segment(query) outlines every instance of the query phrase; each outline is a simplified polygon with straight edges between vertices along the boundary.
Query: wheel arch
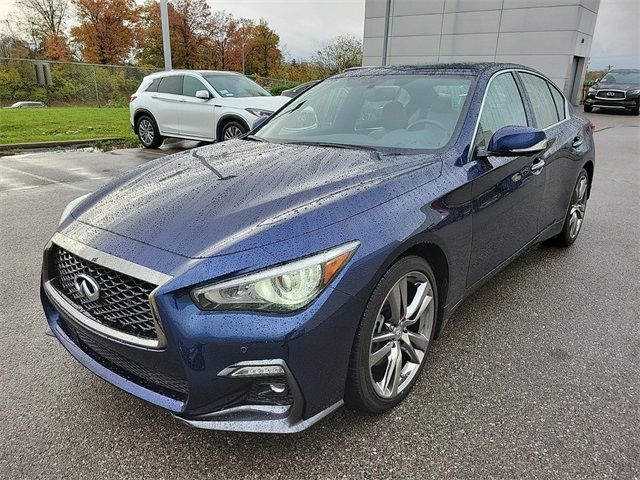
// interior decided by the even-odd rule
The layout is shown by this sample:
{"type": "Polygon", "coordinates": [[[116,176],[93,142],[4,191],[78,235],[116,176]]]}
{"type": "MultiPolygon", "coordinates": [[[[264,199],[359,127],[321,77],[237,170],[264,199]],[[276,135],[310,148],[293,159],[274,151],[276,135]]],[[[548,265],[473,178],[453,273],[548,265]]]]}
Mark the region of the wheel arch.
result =
{"type": "Polygon", "coordinates": [[[137,135],[138,133],[137,129],[137,125],[139,118],[143,115],[148,115],[156,125],[158,129],[158,131],[160,131],[159,126],[155,118],[152,113],[148,110],[144,108],[140,108],[135,111],[134,116],[133,122],[134,124],[134,131],[137,135]]]}
{"type": "Polygon", "coordinates": [[[229,113],[224,115],[218,120],[216,128],[216,139],[221,142],[221,135],[224,128],[230,121],[235,121],[241,124],[248,131],[252,130],[251,129],[245,120],[241,116],[231,113],[229,113]]]}
{"type": "Polygon", "coordinates": [[[590,196],[592,186],[594,171],[594,165],[593,161],[589,160],[583,165],[583,167],[587,173],[589,182],[588,195],[588,199],[590,196]]]}

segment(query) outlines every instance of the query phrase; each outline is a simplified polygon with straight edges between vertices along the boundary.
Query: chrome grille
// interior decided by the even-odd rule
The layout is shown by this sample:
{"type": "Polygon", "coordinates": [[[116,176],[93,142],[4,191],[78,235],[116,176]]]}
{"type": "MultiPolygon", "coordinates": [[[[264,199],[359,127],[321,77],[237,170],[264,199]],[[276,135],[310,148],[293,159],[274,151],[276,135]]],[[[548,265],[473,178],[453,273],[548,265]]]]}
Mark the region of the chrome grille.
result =
{"type": "Polygon", "coordinates": [[[157,339],[157,332],[149,301],[149,297],[156,285],[140,280],[96,264],[75,255],[55,245],[52,251],[52,261],[54,286],[73,303],[75,307],[99,323],[111,328],[128,334],[147,339],[157,339]],[[76,290],[74,282],[76,277],[81,274],[88,275],[94,279],[100,287],[100,297],[94,301],[89,301],[76,290]]]}
{"type": "Polygon", "coordinates": [[[596,94],[596,98],[607,100],[616,100],[625,99],[626,95],[624,91],[612,90],[599,90],[596,94]]]}

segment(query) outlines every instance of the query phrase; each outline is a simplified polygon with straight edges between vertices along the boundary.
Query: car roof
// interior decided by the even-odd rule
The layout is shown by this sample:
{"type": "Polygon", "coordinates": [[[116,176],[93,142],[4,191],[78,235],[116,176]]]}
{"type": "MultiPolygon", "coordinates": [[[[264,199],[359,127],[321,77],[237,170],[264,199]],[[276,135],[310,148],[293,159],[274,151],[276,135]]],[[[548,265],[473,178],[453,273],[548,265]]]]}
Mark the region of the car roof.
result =
{"type": "Polygon", "coordinates": [[[484,62],[462,62],[458,63],[442,63],[407,65],[400,65],[373,67],[356,67],[348,69],[335,77],[362,76],[380,75],[417,74],[442,73],[454,74],[477,75],[487,72],[495,72],[506,69],[519,69],[532,71],[537,73],[535,70],[520,64],[510,63],[484,62]]]}
{"type": "Polygon", "coordinates": [[[154,72],[146,77],[154,78],[161,77],[167,75],[176,74],[195,73],[203,75],[206,74],[232,75],[238,76],[242,75],[241,73],[232,71],[205,70],[199,70],[177,69],[171,69],[173,70],[154,72]]]}

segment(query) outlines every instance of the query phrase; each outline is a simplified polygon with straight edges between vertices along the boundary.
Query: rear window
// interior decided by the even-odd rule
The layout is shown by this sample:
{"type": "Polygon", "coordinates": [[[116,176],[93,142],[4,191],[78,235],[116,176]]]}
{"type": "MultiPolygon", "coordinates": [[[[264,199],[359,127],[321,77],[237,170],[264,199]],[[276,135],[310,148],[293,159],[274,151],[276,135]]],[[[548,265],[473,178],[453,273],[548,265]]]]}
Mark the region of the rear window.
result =
{"type": "Polygon", "coordinates": [[[524,73],[519,73],[529,96],[536,121],[537,127],[543,129],[548,127],[558,122],[559,118],[556,108],[556,104],[551,94],[550,88],[547,81],[541,77],[535,75],[524,73]]]}
{"type": "Polygon", "coordinates": [[[159,84],[157,91],[158,93],[162,93],[175,94],[179,95],[182,93],[181,84],[181,76],[168,76],[162,78],[159,84]]]}
{"type": "Polygon", "coordinates": [[[157,92],[158,86],[160,82],[161,78],[157,78],[152,81],[152,83],[143,91],[152,92],[157,92]]]}

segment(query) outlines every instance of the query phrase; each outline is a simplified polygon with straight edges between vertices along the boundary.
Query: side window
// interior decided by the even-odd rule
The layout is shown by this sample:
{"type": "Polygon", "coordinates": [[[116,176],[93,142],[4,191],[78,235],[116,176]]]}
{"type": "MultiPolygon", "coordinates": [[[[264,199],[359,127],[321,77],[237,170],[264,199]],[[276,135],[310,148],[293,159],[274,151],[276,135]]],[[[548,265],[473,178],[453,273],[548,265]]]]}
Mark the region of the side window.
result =
{"type": "Polygon", "coordinates": [[[560,92],[553,84],[549,84],[549,86],[556,108],[558,115],[559,121],[566,119],[565,105],[565,101],[564,97],[560,92]]]}
{"type": "Polygon", "coordinates": [[[520,73],[520,75],[531,102],[533,111],[535,118],[537,127],[543,129],[558,122],[559,121],[558,112],[548,84],[546,80],[538,76],[524,73],[520,73]]]}
{"type": "Polygon", "coordinates": [[[201,81],[196,78],[186,74],[183,78],[182,95],[186,96],[195,97],[196,91],[201,90],[208,90],[201,81]]]}
{"type": "Polygon", "coordinates": [[[476,144],[485,147],[487,146],[492,135],[500,128],[506,126],[527,126],[527,120],[524,105],[516,83],[511,73],[503,73],[493,79],[486,93],[483,109],[481,113],[478,135],[476,139],[476,144]]]}
{"type": "Polygon", "coordinates": [[[161,78],[157,78],[152,81],[152,82],[145,90],[145,91],[150,92],[157,92],[158,86],[160,82],[161,78]]]}
{"type": "Polygon", "coordinates": [[[158,93],[162,93],[175,94],[179,95],[182,93],[181,88],[181,76],[177,75],[163,77],[160,82],[158,88],[158,93]]]}

